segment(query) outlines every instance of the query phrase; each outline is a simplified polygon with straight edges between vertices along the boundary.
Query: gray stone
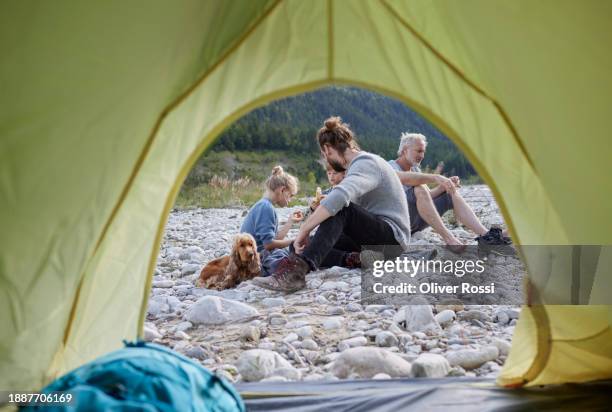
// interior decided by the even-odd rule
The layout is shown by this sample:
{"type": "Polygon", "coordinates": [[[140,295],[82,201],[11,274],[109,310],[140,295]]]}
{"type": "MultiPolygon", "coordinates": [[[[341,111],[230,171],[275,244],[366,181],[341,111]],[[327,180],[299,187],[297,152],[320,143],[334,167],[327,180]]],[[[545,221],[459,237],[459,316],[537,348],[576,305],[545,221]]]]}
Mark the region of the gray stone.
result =
{"type": "Polygon", "coordinates": [[[144,340],[149,342],[155,340],[153,339],[158,339],[162,338],[162,336],[158,331],[156,327],[152,324],[145,324],[144,327],[144,340]]]}
{"type": "Polygon", "coordinates": [[[325,291],[330,290],[349,291],[351,286],[347,283],[342,281],[326,281],[328,282],[324,282],[321,286],[320,289],[325,291]]]}
{"type": "Polygon", "coordinates": [[[196,346],[192,346],[187,348],[185,351],[185,355],[192,358],[203,360],[209,357],[209,355],[201,346],[197,345],[196,346]]]}
{"type": "Polygon", "coordinates": [[[466,321],[477,320],[481,322],[489,322],[491,321],[491,317],[483,311],[471,309],[473,310],[463,311],[462,311],[458,313],[458,319],[466,321]]]}
{"type": "Polygon", "coordinates": [[[435,315],[436,322],[437,321],[442,327],[446,327],[454,321],[456,317],[455,312],[452,310],[445,310],[435,315]]]}
{"type": "Polygon", "coordinates": [[[259,328],[255,326],[251,325],[245,325],[247,326],[243,326],[240,330],[240,338],[247,341],[255,342],[259,342],[260,336],[261,336],[261,332],[259,328]]]}
{"type": "Polygon", "coordinates": [[[363,346],[367,345],[368,339],[362,336],[357,336],[355,337],[343,340],[339,343],[338,348],[341,352],[353,347],[363,346]]]}
{"type": "Polygon", "coordinates": [[[182,331],[186,331],[192,327],[193,325],[191,322],[185,321],[176,325],[174,329],[175,332],[182,331]]]}
{"type": "Polygon", "coordinates": [[[500,355],[506,356],[510,353],[511,346],[510,342],[507,341],[502,339],[497,338],[493,338],[491,343],[496,347],[498,348],[500,355]]]}
{"type": "Polygon", "coordinates": [[[287,319],[283,315],[279,314],[274,314],[270,315],[269,320],[270,325],[275,326],[281,326],[287,323],[287,319]]]}
{"type": "Polygon", "coordinates": [[[322,325],[325,330],[332,330],[341,328],[343,326],[344,318],[340,317],[331,317],[329,318],[324,320],[322,325]]]}
{"type": "Polygon", "coordinates": [[[297,334],[295,333],[290,333],[281,340],[286,343],[290,343],[298,340],[299,338],[297,334]]]}
{"type": "Polygon", "coordinates": [[[197,264],[185,264],[181,269],[180,276],[182,277],[193,274],[197,272],[199,272],[202,267],[201,265],[197,264]]]}
{"type": "Polygon", "coordinates": [[[171,280],[158,280],[160,281],[156,281],[152,282],[152,287],[159,288],[171,288],[174,286],[174,282],[171,280]]]}
{"type": "Polygon", "coordinates": [[[243,303],[214,296],[205,296],[199,300],[186,311],[185,319],[195,324],[218,325],[246,320],[260,314],[256,309],[249,305],[243,303]]]}
{"type": "Polygon", "coordinates": [[[267,297],[269,298],[265,298],[261,301],[262,305],[268,308],[282,306],[286,303],[285,299],[281,297],[267,297]]]}
{"type": "Polygon", "coordinates": [[[377,374],[384,373],[392,377],[409,377],[411,374],[411,364],[398,355],[377,347],[357,347],[348,349],[340,354],[331,366],[331,371],[333,375],[339,378],[346,378],[352,374],[356,374],[363,378],[371,378],[377,374]]]}
{"type": "Polygon", "coordinates": [[[477,350],[473,349],[465,349],[454,352],[447,352],[446,357],[451,366],[460,366],[465,369],[468,370],[476,369],[488,361],[495,360],[499,355],[499,351],[497,347],[493,346],[488,346],[477,350]]]}
{"type": "Polygon", "coordinates": [[[358,312],[362,310],[362,306],[358,303],[354,302],[350,302],[346,307],[346,310],[350,312],[358,312]]]}
{"type": "Polygon", "coordinates": [[[311,326],[304,326],[302,327],[297,329],[296,332],[298,336],[304,339],[305,338],[309,338],[313,336],[313,330],[311,326]]]}
{"type": "Polygon", "coordinates": [[[425,353],[420,355],[412,364],[412,372],[415,377],[421,377],[438,378],[445,377],[451,369],[450,365],[447,359],[440,355],[428,353],[425,353]]]}
{"type": "Polygon", "coordinates": [[[330,315],[342,315],[346,312],[345,311],[342,307],[336,306],[328,306],[326,310],[326,312],[330,315]]]}
{"type": "Polygon", "coordinates": [[[396,324],[403,325],[406,330],[410,332],[423,332],[428,331],[437,332],[441,329],[434,316],[430,305],[417,305],[412,305],[402,306],[393,319],[396,324]]]}
{"type": "Polygon", "coordinates": [[[375,338],[375,342],[377,346],[384,347],[398,346],[398,340],[396,336],[392,333],[388,331],[382,331],[377,334],[375,338]]]}
{"type": "Polygon", "coordinates": [[[319,348],[318,344],[313,340],[311,339],[304,339],[302,342],[302,348],[309,350],[318,350],[319,348]]]}
{"type": "Polygon", "coordinates": [[[251,349],[241,353],[236,365],[242,377],[246,382],[255,381],[259,381],[268,377],[276,375],[288,378],[290,374],[292,377],[299,376],[299,372],[285,359],[275,352],[261,349],[251,349]]]}

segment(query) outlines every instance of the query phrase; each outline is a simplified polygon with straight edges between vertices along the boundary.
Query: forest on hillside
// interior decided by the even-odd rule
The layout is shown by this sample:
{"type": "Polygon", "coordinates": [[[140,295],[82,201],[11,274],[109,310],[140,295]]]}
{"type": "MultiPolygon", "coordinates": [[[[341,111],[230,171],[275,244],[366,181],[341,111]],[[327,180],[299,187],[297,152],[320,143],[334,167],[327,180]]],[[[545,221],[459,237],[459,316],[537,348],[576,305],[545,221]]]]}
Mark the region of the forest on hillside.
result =
{"type": "Polygon", "coordinates": [[[423,165],[433,168],[440,161],[444,161],[446,173],[458,175],[465,178],[475,174],[473,167],[452,142],[424,118],[398,100],[363,89],[334,86],[276,101],[249,113],[226,129],[211,150],[216,151],[230,150],[251,151],[279,150],[303,154],[315,158],[318,154],[315,136],[324,119],[332,115],[340,115],[345,122],[349,123],[363,149],[376,153],[387,159],[395,158],[401,133],[408,132],[422,133],[427,136],[429,143],[423,165]]]}

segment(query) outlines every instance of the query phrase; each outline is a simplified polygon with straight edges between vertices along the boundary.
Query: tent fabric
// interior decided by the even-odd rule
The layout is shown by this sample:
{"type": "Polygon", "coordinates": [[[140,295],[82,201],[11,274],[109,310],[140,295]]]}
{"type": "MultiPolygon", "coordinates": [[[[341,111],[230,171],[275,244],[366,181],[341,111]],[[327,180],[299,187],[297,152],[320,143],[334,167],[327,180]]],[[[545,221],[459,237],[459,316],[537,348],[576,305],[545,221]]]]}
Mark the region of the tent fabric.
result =
{"type": "Polygon", "coordinates": [[[134,411],[161,411],[244,412],[245,408],[241,398],[230,383],[210,372],[198,363],[163,346],[140,341],[126,344],[126,348],[115,351],[80,367],[59,378],[40,391],[47,394],[58,393],[71,396],[71,401],[51,406],[47,404],[32,404],[22,409],[26,411],[47,410],[57,411],[106,411],[111,410],[134,411]]]}
{"type": "Polygon", "coordinates": [[[322,382],[243,383],[237,385],[248,411],[256,412],[260,411],[271,412],[277,411],[312,412],[324,410],[360,412],[383,412],[397,410],[424,410],[434,412],[445,412],[449,410],[462,412],[499,411],[605,411],[609,410],[612,381],[603,381],[573,385],[568,384],[535,388],[507,389],[498,387],[493,379],[481,378],[454,378],[430,379],[419,378],[383,380],[349,380],[322,382]]]}
{"type": "MultiPolygon", "coordinates": [[[[167,217],[181,184],[193,164],[224,128],[252,109],[273,100],[337,83],[364,87],[397,98],[425,116],[459,146],[492,189],[515,240],[524,245],[611,245],[609,158],[606,142],[612,85],[610,52],[612,6],[609,2],[541,1],[363,0],[151,1],[41,2],[25,0],[0,4],[0,103],[0,389],[38,388],[70,369],[120,347],[121,341],[141,335],[155,263],[167,217]]],[[[570,307],[543,305],[524,308],[515,332],[514,347],[498,381],[506,385],[540,384],[601,379],[612,376],[612,348],[601,342],[610,336],[610,308],[605,301],[611,289],[612,248],[604,246],[599,253],[589,255],[586,266],[596,271],[578,293],[599,306],[570,307]]],[[[560,264],[541,269],[547,255],[524,256],[530,275],[529,294],[543,304],[573,293],[567,282],[567,268],[560,264]]]]}

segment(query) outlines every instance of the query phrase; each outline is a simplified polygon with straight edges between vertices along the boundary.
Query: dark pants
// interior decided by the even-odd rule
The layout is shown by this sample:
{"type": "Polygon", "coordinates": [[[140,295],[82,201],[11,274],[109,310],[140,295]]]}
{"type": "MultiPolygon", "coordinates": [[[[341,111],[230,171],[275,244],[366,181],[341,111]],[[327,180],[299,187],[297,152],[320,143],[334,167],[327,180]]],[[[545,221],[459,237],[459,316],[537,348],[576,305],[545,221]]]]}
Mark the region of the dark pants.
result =
{"type": "Polygon", "coordinates": [[[400,249],[390,225],[381,218],[369,212],[360,206],[350,202],[349,206],[343,208],[335,215],[322,222],[314,235],[309,239],[309,243],[303,252],[302,256],[309,264],[313,270],[323,267],[340,266],[344,265],[344,256],[349,252],[361,251],[363,246],[374,246],[391,245],[395,246],[394,250],[400,249]]]}

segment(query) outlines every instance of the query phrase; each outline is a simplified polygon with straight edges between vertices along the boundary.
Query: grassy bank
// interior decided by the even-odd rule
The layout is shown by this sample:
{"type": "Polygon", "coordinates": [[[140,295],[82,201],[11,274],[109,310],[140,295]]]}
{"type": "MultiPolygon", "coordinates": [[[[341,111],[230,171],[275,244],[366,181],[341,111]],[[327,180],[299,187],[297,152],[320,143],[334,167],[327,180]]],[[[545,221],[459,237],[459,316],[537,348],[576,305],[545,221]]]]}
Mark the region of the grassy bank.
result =
{"type": "MultiPolygon", "coordinates": [[[[249,207],[256,202],[262,197],[264,190],[264,185],[262,181],[255,181],[248,178],[240,178],[232,180],[226,176],[219,176],[215,175],[208,182],[191,186],[183,186],[176,200],[175,207],[180,209],[195,208],[226,208],[249,207]]],[[[305,182],[300,182],[300,190],[298,194],[291,202],[289,206],[307,205],[307,198],[314,196],[317,184],[305,182]]]]}

